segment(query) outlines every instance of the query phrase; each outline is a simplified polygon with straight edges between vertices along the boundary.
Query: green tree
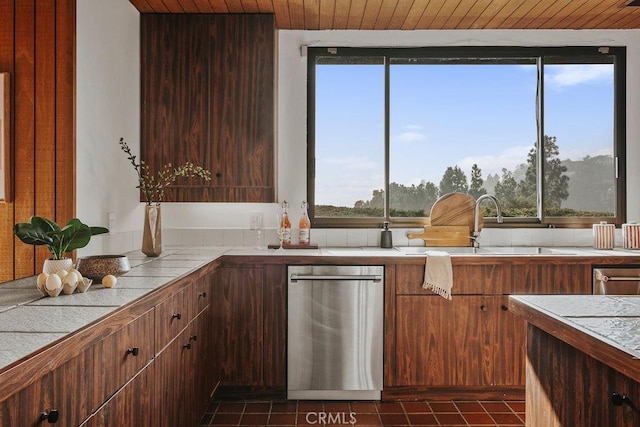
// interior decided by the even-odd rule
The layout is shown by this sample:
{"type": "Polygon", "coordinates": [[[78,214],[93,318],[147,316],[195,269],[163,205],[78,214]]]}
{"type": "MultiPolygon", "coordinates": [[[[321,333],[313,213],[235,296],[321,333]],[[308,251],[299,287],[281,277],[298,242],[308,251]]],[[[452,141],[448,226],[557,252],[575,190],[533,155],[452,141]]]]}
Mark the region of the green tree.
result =
{"type": "Polygon", "coordinates": [[[451,167],[449,166],[445,171],[439,185],[439,194],[442,195],[454,192],[468,193],[468,183],[466,175],[458,166],[451,167]]]}
{"type": "Polygon", "coordinates": [[[364,203],[364,207],[371,208],[382,209],[384,205],[384,190],[380,189],[381,190],[373,190],[372,198],[371,200],[364,203]]]}
{"type": "Polygon", "coordinates": [[[486,190],[483,186],[484,182],[482,178],[482,173],[480,169],[477,164],[473,164],[471,172],[471,183],[469,189],[469,194],[476,199],[482,195],[487,194],[486,190]]]}
{"type": "MultiPolygon", "coordinates": [[[[545,135],[543,140],[544,152],[544,187],[545,191],[544,196],[545,209],[556,208],[560,208],[562,204],[569,196],[569,177],[565,174],[568,168],[562,164],[559,155],[559,148],[557,144],[557,138],[545,135]]],[[[535,146],[529,152],[527,160],[527,168],[524,180],[521,181],[518,187],[520,196],[528,200],[529,204],[535,206],[537,197],[537,147],[535,146]]]]}
{"type": "Polygon", "coordinates": [[[512,172],[503,167],[502,172],[502,176],[496,184],[494,190],[494,195],[501,203],[504,208],[511,208],[516,207],[518,196],[517,189],[518,191],[518,184],[513,176],[512,172]]]}

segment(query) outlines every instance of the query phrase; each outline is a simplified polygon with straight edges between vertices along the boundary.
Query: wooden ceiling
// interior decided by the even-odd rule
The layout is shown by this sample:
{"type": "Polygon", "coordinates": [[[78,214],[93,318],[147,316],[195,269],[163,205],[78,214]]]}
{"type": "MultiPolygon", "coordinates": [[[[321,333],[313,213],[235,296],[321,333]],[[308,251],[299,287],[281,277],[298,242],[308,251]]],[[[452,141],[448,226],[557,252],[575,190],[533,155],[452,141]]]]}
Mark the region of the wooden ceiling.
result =
{"type": "Polygon", "coordinates": [[[632,0],[129,0],[142,13],[274,13],[278,29],[298,29],[313,30],[336,29],[371,30],[465,29],[631,29],[640,28],[640,7],[626,6],[632,0]]]}

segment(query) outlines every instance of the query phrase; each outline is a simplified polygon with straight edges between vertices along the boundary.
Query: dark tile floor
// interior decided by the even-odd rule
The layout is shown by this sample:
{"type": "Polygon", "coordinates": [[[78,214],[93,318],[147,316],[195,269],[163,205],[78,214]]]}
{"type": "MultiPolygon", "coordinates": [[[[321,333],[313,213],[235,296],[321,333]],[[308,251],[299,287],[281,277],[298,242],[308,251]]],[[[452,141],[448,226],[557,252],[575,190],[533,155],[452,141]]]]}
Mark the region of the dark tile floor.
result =
{"type": "Polygon", "coordinates": [[[320,427],[328,425],[386,426],[524,426],[525,414],[525,405],[523,401],[418,401],[414,402],[326,401],[255,401],[212,401],[200,423],[200,427],[209,426],[305,426],[314,425],[320,427]]]}

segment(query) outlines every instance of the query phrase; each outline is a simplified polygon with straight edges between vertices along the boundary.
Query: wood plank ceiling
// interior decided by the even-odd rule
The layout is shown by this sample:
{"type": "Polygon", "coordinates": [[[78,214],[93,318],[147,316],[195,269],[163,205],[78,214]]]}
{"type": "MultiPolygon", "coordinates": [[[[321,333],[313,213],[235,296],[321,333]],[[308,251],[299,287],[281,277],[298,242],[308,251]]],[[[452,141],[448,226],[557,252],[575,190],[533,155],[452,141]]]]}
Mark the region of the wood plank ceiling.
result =
{"type": "Polygon", "coordinates": [[[640,28],[640,7],[627,5],[632,0],[129,0],[142,13],[274,13],[278,29],[297,29],[314,30],[337,29],[370,30],[469,29],[631,29],[640,28]]]}

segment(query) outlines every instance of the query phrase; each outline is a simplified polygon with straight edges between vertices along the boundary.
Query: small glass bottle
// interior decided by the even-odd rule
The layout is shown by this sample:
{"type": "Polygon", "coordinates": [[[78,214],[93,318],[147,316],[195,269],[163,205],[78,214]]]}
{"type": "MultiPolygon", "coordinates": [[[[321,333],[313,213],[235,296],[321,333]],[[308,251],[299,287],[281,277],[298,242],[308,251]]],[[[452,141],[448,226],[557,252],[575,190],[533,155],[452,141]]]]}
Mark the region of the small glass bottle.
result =
{"type": "Polygon", "coordinates": [[[302,213],[299,222],[299,245],[310,245],[310,230],[311,226],[309,217],[308,216],[308,203],[304,200],[301,205],[302,213]]]}
{"type": "Polygon", "coordinates": [[[282,233],[282,244],[291,244],[291,223],[288,214],[288,203],[285,199],[282,203],[282,210],[280,228],[281,228],[280,232],[282,233]]]}

